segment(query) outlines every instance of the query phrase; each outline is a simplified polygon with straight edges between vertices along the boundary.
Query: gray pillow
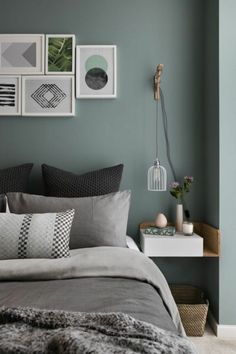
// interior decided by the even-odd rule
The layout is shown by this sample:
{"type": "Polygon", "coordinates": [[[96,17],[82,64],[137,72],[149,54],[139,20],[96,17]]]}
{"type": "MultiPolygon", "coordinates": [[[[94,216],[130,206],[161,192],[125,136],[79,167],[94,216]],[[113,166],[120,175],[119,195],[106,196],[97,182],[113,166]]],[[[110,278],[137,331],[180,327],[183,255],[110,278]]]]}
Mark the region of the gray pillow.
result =
{"type": "Polygon", "coordinates": [[[24,214],[18,215],[10,213],[0,213],[0,259],[34,258],[61,258],[69,256],[69,240],[71,227],[74,215],[74,210],[69,210],[65,212],[38,214],[24,214]]]}
{"type": "MultiPolygon", "coordinates": [[[[84,197],[104,195],[106,194],[118,192],[122,176],[123,168],[123,164],[118,165],[109,167],[79,175],[66,171],[44,164],[42,166],[42,174],[45,187],[45,193],[47,196],[60,197],[84,197]]],[[[26,192],[21,190],[20,192],[26,192]]]]}
{"type": "Polygon", "coordinates": [[[6,198],[4,194],[0,194],[0,212],[5,212],[6,210],[6,198]]]}
{"type": "Polygon", "coordinates": [[[0,194],[4,194],[8,192],[26,192],[28,184],[29,176],[31,172],[33,165],[32,163],[27,163],[21,165],[0,170],[0,194]]]}
{"type": "Polygon", "coordinates": [[[17,213],[43,213],[64,211],[68,209],[75,209],[75,215],[71,230],[70,241],[70,249],[101,246],[107,246],[126,247],[126,234],[128,217],[130,202],[130,191],[124,191],[95,197],[73,198],[63,198],[39,196],[20,193],[8,193],[7,198],[10,212],[17,213]]]}

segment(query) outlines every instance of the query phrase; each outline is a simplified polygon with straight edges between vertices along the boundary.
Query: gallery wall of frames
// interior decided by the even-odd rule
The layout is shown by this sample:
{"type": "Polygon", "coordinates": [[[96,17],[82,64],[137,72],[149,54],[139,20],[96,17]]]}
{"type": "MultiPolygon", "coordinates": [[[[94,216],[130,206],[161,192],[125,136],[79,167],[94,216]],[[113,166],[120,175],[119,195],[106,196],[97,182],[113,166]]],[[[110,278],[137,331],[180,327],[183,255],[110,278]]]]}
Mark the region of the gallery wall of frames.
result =
{"type": "Polygon", "coordinates": [[[82,99],[90,99],[115,98],[117,94],[116,84],[117,78],[116,69],[116,45],[76,45],[76,35],[68,34],[0,34],[0,116],[71,116],[75,115],[75,98],[82,99]]]}

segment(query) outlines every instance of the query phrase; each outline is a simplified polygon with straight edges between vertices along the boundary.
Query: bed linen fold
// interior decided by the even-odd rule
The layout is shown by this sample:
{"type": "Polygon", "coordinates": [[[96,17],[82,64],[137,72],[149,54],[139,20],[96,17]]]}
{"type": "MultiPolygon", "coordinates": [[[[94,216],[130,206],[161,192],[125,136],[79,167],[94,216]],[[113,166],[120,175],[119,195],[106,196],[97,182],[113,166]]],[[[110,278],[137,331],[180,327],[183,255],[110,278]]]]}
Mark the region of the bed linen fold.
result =
{"type": "Polygon", "coordinates": [[[179,333],[185,335],[184,331],[177,308],[165,278],[162,273],[153,261],[140,252],[126,248],[110,247],[97,247],[93,248],[88,248],[72,250],[70,258],[56,259],[30,259],[4,260],[0,261],[0,281],[25,281],[48,280],[53,280],[90,277],[105,277],[134,279],[151,284],[159,293],[163,300],[179,333]]]}

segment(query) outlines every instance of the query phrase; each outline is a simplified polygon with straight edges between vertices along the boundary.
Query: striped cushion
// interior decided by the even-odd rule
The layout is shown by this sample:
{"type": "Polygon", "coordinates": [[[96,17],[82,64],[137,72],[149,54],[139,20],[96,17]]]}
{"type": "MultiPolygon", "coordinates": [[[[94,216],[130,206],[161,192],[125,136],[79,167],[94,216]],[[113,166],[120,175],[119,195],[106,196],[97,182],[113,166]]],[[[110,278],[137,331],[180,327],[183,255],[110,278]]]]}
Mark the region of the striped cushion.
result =
{"type": "Polygon", "coordinates": [[[70,232],[74,215],[74,209],[65,212],[38,214],[22,214],[0,213],[0,259],[33,258],[61,258],[69,256],[69,244],[70,232]]]}

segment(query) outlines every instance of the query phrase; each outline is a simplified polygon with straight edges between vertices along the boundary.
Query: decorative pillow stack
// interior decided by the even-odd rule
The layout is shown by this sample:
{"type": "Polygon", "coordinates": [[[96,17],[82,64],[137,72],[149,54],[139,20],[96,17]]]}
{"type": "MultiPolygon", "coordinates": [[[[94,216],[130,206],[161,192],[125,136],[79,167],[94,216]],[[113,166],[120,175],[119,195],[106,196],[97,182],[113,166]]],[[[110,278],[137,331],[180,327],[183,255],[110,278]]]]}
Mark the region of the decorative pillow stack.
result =
{"type": "Polygon", "coordinates": [[[69,256],[69,244],[70,232],[75,210],[69,210],[65,212],[38,214],[23,214],[19,215],[8,213],[0,213],[0,259],[33,258],[60,258],[69,256]]]}
{"type": "Polygon", "coordinates": [[[75,209],[75,215],[71,231],[70,240],[70,249],[101,246],[126,247],[126,234],[129,210],[130,202],[130,191],[123,191],[95,197],[73,198],[64,198],[48,197],[18,193],[8,193],[7,198],[10,211],[17,214],[32,213],[41,213],[58,212],[70,209],[75,209]]]}
{"type": "Polygon", "coordinates": [[[103,246],[126,247],[126,234],[130,202],[130,191],[119,192],[119,188],[123,170],[123,164],[87,173],[82,175],[78,175],[43,164],[42,169],[46,192],[49,197],[19,193],[7,193],[7,200],[10,213],[0,218],[0,242],[3,246],[0,252],[0,258],[56,258],[68,256],[70,245],[71,249],[103,246]]]}

